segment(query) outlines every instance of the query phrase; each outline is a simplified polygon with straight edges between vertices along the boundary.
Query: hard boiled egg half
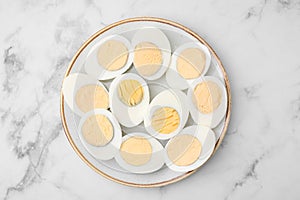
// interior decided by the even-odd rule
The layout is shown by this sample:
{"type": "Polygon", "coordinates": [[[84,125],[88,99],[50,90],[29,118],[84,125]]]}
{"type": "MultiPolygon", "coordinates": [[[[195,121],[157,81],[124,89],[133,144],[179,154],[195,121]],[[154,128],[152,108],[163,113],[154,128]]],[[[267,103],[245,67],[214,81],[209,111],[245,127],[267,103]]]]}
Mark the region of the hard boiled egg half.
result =
{"type": "Polygon", "coordinates": [[[112,35],[102,40],[95,45],[90,51],[87,56],[87,58],[84,66],[87,73],[95,77],[100,80],[106,80],[111,79],[123,73],[128,70],[132,63],[133,57],[132,52],[132,48],[130,43],[125,37],[118,35],[112,35]]]}
{"type": "Polygon", "coordinates": [[[209,51],[206,46],[197,41],[192,43],[187,43],[177,48],[172,55],[171,63],[169,68],[166,74],[166,80],[168,84],[171,88],[176,88],[182,90],[187,89],[192,82],[196,79],[206,74],[209,68],[211,60],[211,56],[209,51]]]}
{"type": "Polygon", "coordinates": [[[225,115],[227,108],[227,95],[226,90],[224,86],[218,78],[211,76],[205,76],[198,79],[191,84],[191,88],[189,88],[187,95],[189,100],[190,112],[193,119],[195,123],[203,125],[214,128],[219,124],[225,115]]]}
{"type": "Polygon", "coordinates": [[[149,106],[146,114],[144,120],[144,126],[148,133],[155,137],[159,139],[165,140],[170,138],[177,134],[185,126],[188,116],[187,101],[186,96],[184,93],[178,90],[173,90],[169,89],[163,91],[154,97],[149,106]]]}
{"type": "Polygon", "coordinates": [[[156,171],[162,167],[164,163],[164,149],[160,142],[155,139],[147,134],[138,132],[128,134],[123,137],[121,146],[119,151],[115,158],[117,163],[123,168],[133,173],[150,173],[156,171]]]}
{"type": "Polygon", "coordinates": [[[115,156],[121,144],[122,136],[121,128],[118,122],[112,113],[107,110],[103,109],[96,109],[89,112],[84,115],[81,119],[78,128],[79,137],[82,142],[90,154],[94,157],[101,160],[109,160],[115,156]]]}
{"type": "Polygon", "coordinates": [[[165,160],[167,166],[174,171],[185,172],[193,170],[199,167],[205,163],[209,159],[213,152],[216,142],[216,138],[214,132],[210,128],[203,126],[196,125],[190,126],[185,128],[176,136],[169,140],[165,148],[166,152],[165,156],[166,162],[165,160]]]}
{"type": "Polygon", "coordinates": [[[62,90],[64,97],[64,99],[68,105],[76,114],[81,116],[91,110],[101,108],[106,110],[109,106],[109,97],[108,92],[103,84],[96,79],[88,75],[80,73],[73,73],[66,77],[63,83],[62,90]]]}
{"type": "Polygon", "coordinates": [[[127,73],[118,77],[113,80],[110,86],[109,95],[109,102],[112,113],[115,115],[120,124],[126,127],[132,127],[137,125],[142,122],[148,106],[150,97],[149,96],[149,89],[147,84],[144,79],[137,75],[132,73],[127,73]]]}
{"type": "Polygon", "coordinates": [[[133,63],[135,68],[140,75],[144,78],[148,80],[154,80],[159,78],[165,73],[169,66],[171,55],[171,49],[169,41],[165,34],[160,30],[156,28],[148,27],[150,28],[145,28],[138,30],[135,34],[132,39],[132,45],[134,49],[134,56],[133,63]]]}

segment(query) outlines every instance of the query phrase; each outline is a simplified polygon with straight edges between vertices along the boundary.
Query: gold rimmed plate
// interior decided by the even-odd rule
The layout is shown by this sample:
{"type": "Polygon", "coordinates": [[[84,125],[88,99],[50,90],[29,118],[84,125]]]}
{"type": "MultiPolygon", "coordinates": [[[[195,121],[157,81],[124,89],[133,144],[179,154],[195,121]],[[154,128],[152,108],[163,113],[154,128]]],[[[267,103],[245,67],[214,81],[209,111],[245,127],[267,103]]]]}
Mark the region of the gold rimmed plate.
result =
{"type": "MultiPolygon", "coordinates": [[[[231,99],[230,88],[228,78],[224,68],[219,58],[207,42],[201,37],[189,29],[177,23],[164,19],[148,17],[138,17],[124,20],[117,22],[102,29],[89,38],[80,48],[73,58],[65,74],[65,78],[71,73],[84,71],[83,66],[88,53],[93,46],[102,39],[113,34],[120,34],[130,39],[135,31],[144,27],[155,27],[160,29],[166,34],[170,41],[172,51],[182,44],[189,42],[200,42],[208,48],[211,54],[211,65],[207,74],[217,77],[223,82],[226,88],[227,96],[227,109],[225,117],[218,126],[214,129],[217,139],[213,154],[214,154],[220,145],[226,133],[230,117],[231,105],[231,99]]],[[[194,173],[198,169],[187,172],[175,172],[166,167],[164,167],[158,171],[148,174],[133,174],[120,169],[114,160],[104,161],[97,160],[89,154],[80,140],[77,131],[78,119],[66,104],[62,92],[60,106],[62,123],[66,135],[72,147],[81,159],[96,172],[109,179],[125,185],[139,187],[157,187],[167,185],[183,179],[194,173]]]]}

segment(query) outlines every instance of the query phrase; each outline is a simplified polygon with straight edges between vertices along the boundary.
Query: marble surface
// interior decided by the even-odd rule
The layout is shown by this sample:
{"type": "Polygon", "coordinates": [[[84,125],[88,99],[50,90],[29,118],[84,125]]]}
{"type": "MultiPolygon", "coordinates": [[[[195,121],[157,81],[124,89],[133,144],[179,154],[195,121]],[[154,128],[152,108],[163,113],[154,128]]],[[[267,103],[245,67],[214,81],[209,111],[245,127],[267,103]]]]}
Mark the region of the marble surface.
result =
{"type": "Polygon", "coordinates": [[[35,0],[6,1],[0,0],[0,45],[1,51],[0,74],[0,199],[125,199],[181,199],[191,196],[195,199],[290,199],[300,199],[300,59],[300,0],[250,0],[244,1],[234,0],[224,1],[220,0],[200,1],[196,0],[184,1],[175,0],[157,1],[136,1],[52,0],[41,1],[35,0]],[[203,36],[215,50],[225,65],[231,83],[232,93],[232,118],[228,132],[221,147],[213,158],[199,171],[183,181],[162,188],[143,189],[124,186],[105,179],[87,167],[73,151],[63,132],[59,114],[59,96],[62,79],[68,64],[80,45],[91,35],[104,26],[119,20],[135,16],[153,16],[166,18],[183,24],[203,36]]]}

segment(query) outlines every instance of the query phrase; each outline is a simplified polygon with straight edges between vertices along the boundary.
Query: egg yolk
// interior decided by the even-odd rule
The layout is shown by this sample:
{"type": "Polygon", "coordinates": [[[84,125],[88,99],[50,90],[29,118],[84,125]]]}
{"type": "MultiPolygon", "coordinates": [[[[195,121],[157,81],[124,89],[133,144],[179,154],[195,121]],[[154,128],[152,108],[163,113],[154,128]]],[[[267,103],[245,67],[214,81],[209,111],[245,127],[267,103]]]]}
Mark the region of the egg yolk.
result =
{"type": "Polygon", "coordinates": [[[200,141],[195,137],[191,135],[185,134],[184,135],[180,135],[176,136],[172,139],[168,145],[167,150],[167,154],[169,158],[172,162],[173,163],[178,166],[188,166],[192,164],[199,158],[202,148],[200,141]]]}
{"type": "Polygon", "coordinates": [[[152,153],[152,147],[149,141],[143,137],[133,136],[126,140],[121,144],[120,150],[121,156],[124,160],[126,162],[131,165],[138,166],[140,166],[146,164],[150,160],[152,153]]]}
{"type": "Polygon", "coordinates": [[[91,116],[87,118],[82,127],[82,134],[86,142],[91,145],[96,146],[103,146],[107,144],[112,140],[113,136],[113,127],[110,121],[106,116],[99,114],[91,116]]]}
{"type": "Polygon", "coordinates": [[[144,93],[142,85],[136,80],[124,80],[119,83],[118,90],[119,99],[124,103],[129,106],[134,106],[138,104],[142,101],[144,93]]]}
{"type": "Polygon", "coordinates": [[[134,60],[133,62],[135,67],[138,72],[139,73],[144,76],[150,76],[156,73],[159,69],[162,63],[163,58],[162,57],[162,53],[160,49],[155,45],[149,42],[142,42],[137,45],[136,46],[134,52],[134,60]]]}
{"type": "Polygon", "coordinates": [[[109,40],[104,43],[99,47],[98,52],[98,63],[107,70],[111,71],[115,71],[121,69],[126,64],[128,57],[128,50],[127,48],[122,42],[114,40],[109,40]]]}
{"type": "Polygon", "coordinates": [[[178,128],[180,121],[180,119],[178,113],[175,109],[168,107],[162,107],[164,108],[160,108],[155,111],[152,116],[151,125],[155,131],[156,131],[162,134],[168,134],[173,132],[178,128]]]}
{"type": "Polygon", "coordinates": [[[189,48],[184,50],[178,55],[177,62],[177,70],[178,72],[183,78],[188,79],[194,79],[200,76],[203,71],[205,67],[206,60],[205,53],[199,49],[197,48],[189,48]]]}
{"type": "Polygon", "coordinates": [[[96,85],[86,85],[78,89],[78,90],[76,94],[75,99],[77,105],[80,110],[85,113],[93,109],[100,108],[107,109],[109,104],[108,97],[109,99],[108,94],[104,88],[100,86],[96,85]]]}
{"type": "Polygon", "coordinates": [[[206,114],[211,113],[218,108],[221,102],[222,97],[222,93],[221,90],[217,84],[211,81],[207,81],[199,84],[195,87],[194,92],[193,100],[196,105],[197,109],[202,113],[206,114]]]}

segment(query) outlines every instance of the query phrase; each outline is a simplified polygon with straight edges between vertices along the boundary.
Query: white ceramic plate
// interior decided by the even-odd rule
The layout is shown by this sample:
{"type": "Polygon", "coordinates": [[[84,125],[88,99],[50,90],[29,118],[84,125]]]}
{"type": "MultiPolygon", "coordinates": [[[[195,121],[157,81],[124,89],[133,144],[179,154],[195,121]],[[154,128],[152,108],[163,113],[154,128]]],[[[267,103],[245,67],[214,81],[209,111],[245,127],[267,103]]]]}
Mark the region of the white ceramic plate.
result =
{"type": "MultiPolygon", "coordinates": [[[[80,72],[84,72],[84,63],[87,55],[93,46],[98,43],[101,39],[114,34],[118,34],[125,37],[130,40],[137,29],[145,27],[155,27],[161,29],[166,35],[170,41],[172,53],[178,46],[188,42],[200,42],[208,48],[211,54],[211,65],[206,75],[211,75],[219,78],[226,88],[228,100],[227,105],[227,111],[225,117],[217,127],[213,129],[216,135],[217,140],[214,151],[215,152],[219,146],[225,134],[229,122],[230,112],[230,103],[231,99],[228,79],[221,62],[211,47],[198,35],[182,25],[164,19],[143,17],[145,18],[137,18],[127,19],[113,24],[99,31],[95,34],[81,47],[72,60],[66,73],[65,77],[71,73],[80,72]]],[[[82,143],[77,132],[77,128],[80,120],[80,117],[74,114],[64,101],[63,94],[61,94],[61,114],[63,126],[67,137],[74,150],[81,158],[85,163],[98,173],[116,182],[131,186],[142,187],[156,187],[165,185],[176,182],[188,176],[196,171],[195,170],[188,172],[174,172],[164,165],[160,170],[149,174],[135,174],[127,172],[118,166],[114,159],[106,161],[97,160],[90,154],[82,143]]],[[[164,79],[160,79],[153,81],[147,81],[151,91],[151,100],[158,92],[162,91],[163,87],[166,83],[164,79]]],[[[141,124],[140,126],[133,128],[123,128],[123,132],[125,133],[142,130],[143,128],[141,124]]],[[[105,81],[101,82],[108,87],[111,82],[105,81]]],[[[193,124],[193,121],[189,118],[187,125],[193,124]]],[[[164,146],[166,144],[162,142],[164,146]]]]}

